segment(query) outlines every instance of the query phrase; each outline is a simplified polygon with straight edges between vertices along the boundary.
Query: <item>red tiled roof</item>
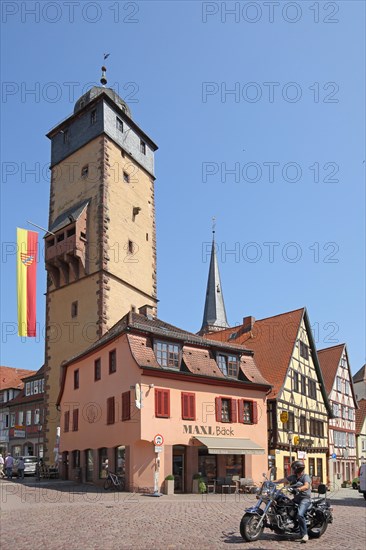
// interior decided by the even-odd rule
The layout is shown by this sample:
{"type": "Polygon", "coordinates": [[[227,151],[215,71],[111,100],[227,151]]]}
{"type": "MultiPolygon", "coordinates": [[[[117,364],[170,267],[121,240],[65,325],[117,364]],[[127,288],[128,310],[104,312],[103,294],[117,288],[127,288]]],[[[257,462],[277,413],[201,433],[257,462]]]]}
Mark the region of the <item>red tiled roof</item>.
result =
{"type": "Polygon", "coordinates": [[[190,372],[201,375],[209,376],[213,376],[221,378],[225,378],[224,374],[221,371],[218,367],[216,361],[211,357],[208,350],[191,348],[189,347],[183,347],[183,358],[186,365],[190,372]]]}
{"type": "Polygon", "coordinates": [[[362,399],[357,403],[359,408],[355,410],[356,426],[356,433],[357,435],[361,433],[361,430],[366,417],[366,399],[362,399]]]}
{"type": "Polygon", "coordinates": [[[129,343],[132,354],[134,358],[139,366],[148,366],[156,368],[161,370],[162,368],[157,361],[153,350],[151,346],[148,341],[147,337],[133,334],[127,334],[127,338],[129,343]]]}
{"type": "Polygon", "coordinates": [[[19,405],[31,402],[42,402],[44,399],[44,393],[26,396],[25,397],[25,392],[24,387],[23,389],[14,399],[10,400],[7,404],[10,408],[14,405],[19,405]]]}
{"type": "Polygon", "coordinates": [[[335,346],[318,351],[318,356],[324,380],[327,393],[329,395],[332,389],[337,370],[344,350],[345,344],[340,344],[335,346]]]}
{"type": "Polygon", "coordinates": [[[0,366],[0,390],[10,389],[11,388],[17,389],[21,389],[25,386],[21,379],[29,376],[33,376],[38,371],[34,371],[3,366],[0,366]]]}
{"type": "Polygon", "coordinates": [[[283,384],[293,351],[302,318],[305,310],[303,308],[293,311],[281,314],[261,320],[255,321],[252,331],[243,332],[243,326],[235,327],[226,330],[208,334],[207,338],[219,341],[225,341],[231,338],[231,342],[244,345],[249,349],[254,351],[254,359],[259,368],[261,374],[273,387],[271,392],[267,398],[273,398],[277,395],[283,384]]]}

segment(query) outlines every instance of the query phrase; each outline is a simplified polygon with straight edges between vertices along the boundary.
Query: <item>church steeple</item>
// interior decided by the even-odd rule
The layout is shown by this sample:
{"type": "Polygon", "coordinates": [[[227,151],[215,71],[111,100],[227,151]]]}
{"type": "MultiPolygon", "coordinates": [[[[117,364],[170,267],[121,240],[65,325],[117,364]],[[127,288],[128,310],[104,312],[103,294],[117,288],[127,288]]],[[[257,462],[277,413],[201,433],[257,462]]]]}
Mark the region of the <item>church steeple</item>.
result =
{"type": "Polygon", "coordinates": [[[228,328],[229,326],[227,321],[223,295],[216,253],[215,236],[215,224],[213,224],[213,234],[211,254],[208,281],[207,285],[205,305],[202,326],[198,334],[202,335],[212,331],[228,328]]]}

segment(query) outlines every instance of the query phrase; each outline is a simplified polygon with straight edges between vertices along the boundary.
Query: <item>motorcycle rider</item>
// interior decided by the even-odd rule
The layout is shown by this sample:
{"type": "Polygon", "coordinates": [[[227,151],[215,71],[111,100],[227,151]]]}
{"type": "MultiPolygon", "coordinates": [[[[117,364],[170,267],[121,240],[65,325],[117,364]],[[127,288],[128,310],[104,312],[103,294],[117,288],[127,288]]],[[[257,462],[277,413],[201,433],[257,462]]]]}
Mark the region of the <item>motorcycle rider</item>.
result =
{"type": "Polygon", "coordinates": [[[305,543],[309,540],[306,523],[306,514],[311,502],[311,479],[309,475],[305,473],[305,466],[303,462],[296,459],[291,465],[291,469],[293,474],[279,480],[276,480],[275,483],[283,483],[297,486],[293,490],[295,494],[293,501],[298,504],[297,520],[298,520],[300,532],[300,538],[295,540],[305,543]]]}

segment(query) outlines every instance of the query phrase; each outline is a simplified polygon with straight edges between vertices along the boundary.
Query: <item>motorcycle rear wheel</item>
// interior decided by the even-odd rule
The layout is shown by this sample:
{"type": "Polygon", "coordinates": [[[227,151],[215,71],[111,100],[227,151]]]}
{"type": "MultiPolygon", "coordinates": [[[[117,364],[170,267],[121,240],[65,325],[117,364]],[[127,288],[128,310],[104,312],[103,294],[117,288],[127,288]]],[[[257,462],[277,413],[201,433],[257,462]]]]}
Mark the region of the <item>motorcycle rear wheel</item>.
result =
{"type": "Polygon", "coordinates": [[[261,518],[257,515],[247,514],[243,516],[240,525],[240,532],[243,539],[249,542],[258,540],[262,533],[264,528],[262,523],[262,525],[258,527],[258,524],[261,518]]]}
{"type": "Polygon", "coordinates": [[[308,529],[308,532],[309,538],[320,538],[325,532],[328,526],[328,524],[326,520],[325,519],[323,523],[308,529]]]}

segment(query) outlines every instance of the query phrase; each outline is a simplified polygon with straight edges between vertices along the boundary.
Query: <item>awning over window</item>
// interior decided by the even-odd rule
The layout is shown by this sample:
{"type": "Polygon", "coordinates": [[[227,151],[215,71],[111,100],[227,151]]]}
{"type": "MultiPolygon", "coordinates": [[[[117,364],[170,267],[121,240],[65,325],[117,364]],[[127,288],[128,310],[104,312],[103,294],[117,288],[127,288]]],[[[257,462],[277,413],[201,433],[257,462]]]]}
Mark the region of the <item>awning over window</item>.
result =
{"type": "Polygon", "coordinates": [[[264,454],[265,450],[251,440],[249,439],[226,438],[212,437],[206,437],[196,436],[196,439],[208,448],[209,454],[231,454],[254,455],[264,454]]]}

